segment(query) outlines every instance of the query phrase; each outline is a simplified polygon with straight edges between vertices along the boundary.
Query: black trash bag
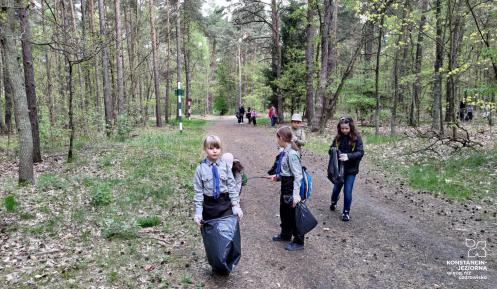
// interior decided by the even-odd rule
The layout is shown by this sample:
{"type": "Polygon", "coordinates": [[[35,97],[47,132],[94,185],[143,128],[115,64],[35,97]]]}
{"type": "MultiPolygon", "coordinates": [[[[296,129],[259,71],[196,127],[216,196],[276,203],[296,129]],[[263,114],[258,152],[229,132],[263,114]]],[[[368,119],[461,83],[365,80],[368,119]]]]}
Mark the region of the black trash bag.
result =
{"type": "Polygon", "coordinates": [[[318,223],[316,219],[308,208],[303,202],[299,202],[296,207],[295,209],[295,213],[296,223],[297,233],[302,236],[306,234],[316,227],[318,223]]]}
{"type": "Polygon", "coordinates": [[[239,261],[241,256],[241,241],[239,224],[237,215],[231,215],[225,217],[209,220],[204,222],[201,230],[205,249],[208,261],[214,271],[221,273],[228,273],[232,272],[239,261]]]}
{"type": "Polygon", "coordinates": [[[334,184],[337,185],[342,185],[344,182],[344,167],[343,162],[339,161],[338,157],[339,153],[339,152],[336,147],[332,147],[329,152],[330,157],[328,165],[327,174],[328,179],[334,184]]]}

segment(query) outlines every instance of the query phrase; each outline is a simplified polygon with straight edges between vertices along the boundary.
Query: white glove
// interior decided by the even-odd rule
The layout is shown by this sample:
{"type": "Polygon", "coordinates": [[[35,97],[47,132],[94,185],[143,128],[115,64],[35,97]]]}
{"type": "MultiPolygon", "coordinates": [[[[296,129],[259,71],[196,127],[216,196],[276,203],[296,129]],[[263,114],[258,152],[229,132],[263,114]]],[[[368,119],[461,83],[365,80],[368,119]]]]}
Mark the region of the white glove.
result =
{"type": "Polygon", "coordinates": [[[196,224],[200,226],[203,218],[202,219],[202,215],[197,215],[197,214],[194,216],[194,220],[196,224]]]}
{"type": "Polygon", "coordinates": [[[301,200],[301,199],[300,195],[296,195],[296,197],[294,194],[293,199],[293,203],[292,207],[296,207],[296,206],[301,200]]]}
{"type": "Polygon", "coordinates": [[[232,207],[232,211],[234,215],[237,215],[239,219],[242,219],[243,215],[243,212],[239,205],[236,205],[232,207]]]}
{"type": "Polygon", "coordinates": [[[339,160],[342,161],[348,161],[349,159],[347,154],[340,154],[339,156],[339,160]]]}

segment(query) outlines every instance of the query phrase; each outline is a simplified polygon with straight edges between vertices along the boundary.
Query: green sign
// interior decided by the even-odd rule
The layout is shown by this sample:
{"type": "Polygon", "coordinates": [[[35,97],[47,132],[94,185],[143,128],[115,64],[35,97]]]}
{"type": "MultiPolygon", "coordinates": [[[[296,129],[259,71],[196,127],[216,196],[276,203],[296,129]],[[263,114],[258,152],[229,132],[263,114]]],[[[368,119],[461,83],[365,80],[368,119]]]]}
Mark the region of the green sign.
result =
{"type": "Polygon", "coordinates": [[[177,96],[183,96],[184,94],[184,89],[176,89],[175,92],[177,96]]]}

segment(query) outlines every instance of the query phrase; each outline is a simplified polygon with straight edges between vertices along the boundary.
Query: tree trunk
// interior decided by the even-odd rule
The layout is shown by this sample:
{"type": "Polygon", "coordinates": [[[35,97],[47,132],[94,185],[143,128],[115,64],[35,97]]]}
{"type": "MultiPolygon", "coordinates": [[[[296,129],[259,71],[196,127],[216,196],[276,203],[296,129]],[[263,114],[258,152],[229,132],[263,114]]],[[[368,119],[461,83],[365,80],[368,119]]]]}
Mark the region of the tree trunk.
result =
{"type": "Polygon", "coordinates": [[[306,66],[306,115],[309,125],[314,117],[314,88],[313,84],[314,64],[314,53],[315,29],[313,25],[314,18],[315,14],[315,0],[308,0],[307,14],[307,18],[306,39],[305,62],[306,66]]]}
{"type": "Polygon", "coordinates": [[[153,72],[154,86],[156,105],[156,127],[162,127],[161,109],[160,98],[160,84],[158,68],[157,51],[157,43],[155,23],[154,14],[155,7],[154,6],[153,0],[150,0],[149,4],[150,6],[150,18],[149,16],[151,33],[152,47],[152,64],[153,72]]]}
{"type": "MultiPolygon", "coordinates": [[[[176,64],[177,62],[176,72],[177,88],[181,87],[180,86],[181,80],[181,60],[180,53],[181,41],[180,10],[181,12],[180,5],[180,1],[177,1],[177,5],[176,10],[177,10],[176,21],[176,64]]],[[[181,103],[177,100],[177,105],[176,114],[178,121],[180,117],[181,103]]]]}
{"type": "MultiPolygon", "coordinates": [[[[95,84],[95,102],[96,112],[100,112],[101,108],[100,99],[99,70],[99,61],[98,57],[94,57],[93,62],[94,67],[95,71],[94,75],[93,80],[95,84]]],[[[89,27],[91,38],[91,43],[93,47],[97,46],[95,33],[94,26],[94,4],[93,0],[89,0],[88,4],[90,13],[88,13],[89,21],[89,27]]]]}
{"type": "MultiPolygon", "coordinates": [[[[104,94],[104,105],[106,125],[106,132],[109,137],[112,131],[113,121],[113,105],[110,85],[111,85],[109,73],[109,56],[108,45],[104,43],[101,43],[102,47],[102,70],[104,94]]],[[[106,32],[106,26],[105,13],[104,0],[98,0],[99,17],[100,33],[101,37],[105,38],[106,32]]]]}
{"type": "MultiPolygon", "coordinates": [[[[449,17],[450,37],[450,48],[448,60],[448,69],[449,73],[458,67],[458,59],[461,41],[463,34],[463,20],[461,14],[461,6],[462,0],[456,0],[453,14],[449,17]]],[[[457,122],[457,97],[456,93],[457,85],[457,80],[455,75],[449,74],[447,78],[447,107],[446,122],[454,124],[457,122]]],[[[455,138],[457,133],[457,128],[452,125],[452,137],[455,138]]],[[[450,8],[450,1],[449,3],[449,10],[450,8]]]]}
{"type": "MultiPolygon", "coordinates": [[[[4,70],[0,69],[0,136],[1,134],[5,134],[7,133],[7,129],[5,125],[4,118],[4,109],[5,107],[3,105],[3,94],[2,96],[3,88],[2,90],[3,84],[3,71],[4,70]]],[[[4,67],[1,55],[2,55],[2,50],[0,47],[0,67],[4,67]]]]}
{"type": "Polygon", "coordinates": [[[3,80],[5,100],[5,123],[6,133],[9,134],[12,132],[12,119],[13,99],[13,95],[12,84],[10,79],[7,65],[8,61],[7,57],[7,53],[3,47],[2,52],[2,56],[3,80]]]}
{"type": "MultiPolygon", "coordinates": [[[[216,62],[217,55],[216,51],[217,47],[217,43],[216,36],[213,36],[212,39],[209,70],[209,74],[208,77],[209,81],[209,85],[215,82],[215,78],[216,62]]],[[[208,113],[212,113],[213,111],[213,104],[214,98],[212,90],[209,90],[208,104],[208,113]]]]}
{"type": "Polygon", "coordinates": [[[441,0],[436,0],[435,9],[436,7],[436,42],[435,40],[436,49],[434,67],[434,79],[433,86],[432,123],[432,129],[443,132],[442,105],[442,77],[440,71],[443,65],[444,49],[444,41],[442,33],[442,24],[441,13],[442,5],[441,0]]]}
{"type": "Polygon", "coordinates": [[[415,126],[419,125],[420,121],[420,107],[421,85],[421,74],[423,54],[423,46],[424,32],[423,30],[426,23],[426,15],[428,7],[428,0],[421,0],[420,6],[421,12],[421,17],[418,25],[419,29],[416,47],[416,55],[415,59],[414,72],[416,76],[416,79],[413,84],[413,104],[414,113],[413,113],[415,117],[411,125],[415,126]]]}
{"type": "Polygon", "coordinates": [[[166,54],[166,82],[165,103],[164,108],[165,122],[169,124],[170,110],[170,99],[171,83],[170,62],[171,60],[170,55],[170,51],[171,41],[170,34],[171,30],[170,25],[170,8],[168,4],[166,4],[166,39],[167,43],[166,48],[167,49],[166,54]]]}
{"type": "Polygon", "coordinates": [[[73,104],[74,95],[73,80],[73,65],[69,60],[67,55],[66,58],[68,69],[68,79],[69,95],[68,108],[69,118],[70,138],[68,156],[68,162],[72,162],[73,158],[73,148],[75,133],[74,119],[73,104]]]}
{"type": "Polygon", "coordinates": [[[331,118],[338,99],[345,84],[345,81],[352,75],[354,68],[355,62],[359,55],[363,44],[363,39],[361,39],[357,45],[355,51],[350,60],[346,69],[343,73],[340,81],[332,97],[327,100],[326,103],[325,108],[320,127],[320,132],[322,135],[325,131],[325,128],[328,121],[331,118]]]}
{"type": "Polygon", "coordinates": [[[29,12],[28,8],[24,7],[20,9],[21,31],[23,31],[21,39],[23,59],[25,86],[31,126],[32,131],[33,149],[33,162],[37,163],[42,161],[40,146],[39,127],[38,123],[37,100],[35,86],[34,72],[32,54],[31,35],[31,31],[29,23],[29,12]]]}
{"type": "Polygon", "coordinates": [[[122,41],[121,13],[120,12],[121,8],[121,4],[120,0],[114,0],[115,12],[115,19],[116,51],[116,63],[117,85],[118,111],[119,116],[126,114],[126,100],[124,86],[123,68],[124,66],[123,54],[122,41]]]}
{"type": "Polygon", "coordinates": [[[238,90],[237,99],[236,104],[237,102],[237,108],[240,108],[242,105],[242,70],[241,51],[241,38],[239,38],[237,42],[238,49],[237,58],[238,78],[238,90]]]}
{"type": "MultiPolygon", "coordinates": [[[[79,81],[81,98],[80,101],[80,107],[81,109],[86,111],[85,103],[83,99],[87,97],[85,90],[84,92],[85,86],[83,81],[82,74],[81,66],[78,62],[77,67],[78,71],[78,77],[79,81]]],[[[69,0],[70,11],[71,13],[72,30],[76,37],[75,37],[77,40],[77,33],[78,33],[76,25],[76,19],[74,9],[74,5],[73,0],[69,0]]],[[[78,58],[81,56],[81,52],[79,48],[79,42],[77,45],[77,51],[76,56],[77,54],[78,58]]]]}
{"type": "Polygon", "coordinates": [[[338,23],[338,1],[340,0],[333,0],[332,3],[332,7],[333,5],[332,12],[333,10],[330,32],[330,41],[329,45],[330,55],[328,60],[329,64],[329,69],[331,73],[337,73],[338,63],[338,41],[337,37],[338,23]]]}
{"type": "Polygon", "coordinates": [[[190,92],[191,88],[190,73],[190,54],[188,46],[189,46],[190,38],[189,24],[185,19],[184,23],[183,44],[184,69],[185,71],[185,113],[188,118],[190,118],[191,109],[190,104],[192,100],[191,99],[190,92]]]}
{"type": "MultiPolygon", "coordinates": [[[[281,49],[280,37],[279,24],[279,17],[278,13],[276,0],[272,0],[271,3],[272,35],[273,46],[272,53],[272,62],[273,72],[278,80],[281,75],[282,64],[281,62],[282,58],[281,49]]],[[[277,108],[278,112],[278,116],[279,122],[284,122],[283,101],[283,97],[280,89],[276,87],[277,108]]]]}
{"type": "MultiPolygon", "coordinates": [[[[33,162],[33,143],[31,125],[29,116],[27,99],[23,81],[22,73],[17,60],[17,53],[14,38],[14,27],[16,20],[15,12],[13,8],[7,8],[5,7],[0,9],[0,31],[3,35],[0,35],[0,41],[3,48],[4,60],[4,64],[7,68],[8,77],[12,86],[14,105],[18,130],[19,142],[19,183],[22,184],[27,182],[32,184],[34,183],[33,162]]],[[[22,3],[18,0],[16,4],[22,5],[22,3]]]]}
{"type": "Polygon", "coordinates": [[[315,105],[314,117],[311,121],[311,131],[315,132],[320,129],[321,119],[324,113],[324,105],[326,89],[328,85],[328,80],[329,72],[328,68],[329,46],[329,36],[331,28],[331,24],[333,12],[332,10],[333,6],[332,4],[332,0],[325,0],[325,12],[323,26],[321,33],[321,69],[319,73],[319,82],[316,94],[315,105]]]}
{"type": "Polygon", "coordinates": [[[376,103],[374,119],[375,117],[375,134],[377,135],[379,134],[380,122],[380,115],[379,117],[380,111],[380,103],[379,82],[380,64],[381,50],[383,38],[383,32],[384,14],[382,14],[380,20],[378,37],[378,41],[376,57],[375,76],[375,91],[376,103]]]}
{"type": "Polygon", "coordinates": [[[394,59],[393,76],[393,91],[394,89],[393,97],[392,114],[390,126],[390,131],[391,135],[396,135],[397,117],[397,112],[398,104],[400,96],[400,87],[399,83],[402,76],[400,73],[400,67],[404,65],[400,59],[401,49],[405,44],[407,37],[407,25],[406,21],[409,14],[410,9],[409,0],[406,0],[402,12],[401,33],[398,37],[396,42],[394,59]]]}

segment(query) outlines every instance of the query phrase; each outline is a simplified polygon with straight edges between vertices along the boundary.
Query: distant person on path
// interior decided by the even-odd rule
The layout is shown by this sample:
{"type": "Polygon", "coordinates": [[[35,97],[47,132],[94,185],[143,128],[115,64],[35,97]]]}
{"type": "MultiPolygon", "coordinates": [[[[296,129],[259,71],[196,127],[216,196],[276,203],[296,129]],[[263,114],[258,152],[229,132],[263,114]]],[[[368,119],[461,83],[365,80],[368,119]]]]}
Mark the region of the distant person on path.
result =
{"type": "Polygon", "coordinates": [[[276,124],[278,119],[277,112],[277,111],[273,104],[269,109],[268,114],[269,119],[270,117],[271,122],[271,126],[274,127],[275,127],[276,124]]]}
{"type": "Polygon", "coordinates": [[[465,121],[466,115],[466,104],[462,101],[460,101],[459,108],[459,118],[461,121],[465,121]]]}
{"type": "Polygon", "coordinates": [[[194,220],[197,225],[201,226],[203,221],[219,218],[231,215],[236,215],[242,219],[243,213],[239,204],[239,193],[236,189],[236,182],[230,167],[221,157],[222,146],[220,138],[212,135],[206,137],[204,141],[203,147],[207,157],[197,166],[193,182],[194,192],[195,215],[194,220]]]}
{"type": "Polygon", "coordinates": [[[471,121],[472,121],[473,117],[473,106],[471,105],[467,105],[466,110],[467,115],[466,116],[466,120],[471,121]]]}
{"type": "Polygon", "coordinates": [[[240,119],[241,117],[241,123],[244,123],[244,119],[245,109],[243,105],[239,108],[240,119]]]}
{"type": "Polygon", "coordinates": [[[272,237],[272,241],[282,241],[289,242],[285,249],[289,251],[294,251],[304,249],[304,235],[298,235],[296,227],[295,208],[297,204],[301,201],[300,193],[300,189],[302,178],[302,169],[300,161],[300,156],[297,145],[292,140],[292,132],[290,127],[286,126],[278,129],[276,133],[276,140],[279,147],[283,149],[278,156],[279,160],[275,174],[269,177],[273,181],[281,181],[280,208],[281,231],[279,234],[272,237]]]}
{"type": "Polygon", "coordinates": [[[342,216],[342,221],[350,221],[350,211],[352,200],[352,192],[355,179],[359,171],[359,164],[364,154],[362,138],[356,129],[353,119],[348,117],[341,117],[337,126],[337,134],[331,145],[329,153],[331,154],[331,148],[336,147],[339,152],[339,160],[344,163],[344,183],[339,185],[334,185],[331,198],[330,210],[335,211],[341,189],[344,187],[344,204],[342,216]]]}
{"type": "Polygon", "coordinates": [[[237,123],[240,124],[241,122],[240,114],[239,111],[236,111],[235,115],[237,119],[237,123]]]}
{"type": "Polygon", "coordinates": [[[251,119],[254,126],[256,126],[256,122],[257,114],[255,109],[254,108],[251,112],[251,119]]]}
{"type": "Polygon", "coordinates": [[[302,118],[300,114],[293,114],[291,118],[291,125],[293,137],[292,139],[300,149],[304,146],[306,142],[305,139],[305,134],[303,128],[301,127],[302,123],[302,118]]]}
{"type": "Polygon", "coordinates": [[[246,117],[248,120],[248,124],[251,124],[251,107],[248,107],[247,114],[246,112],[246,117]]]}

